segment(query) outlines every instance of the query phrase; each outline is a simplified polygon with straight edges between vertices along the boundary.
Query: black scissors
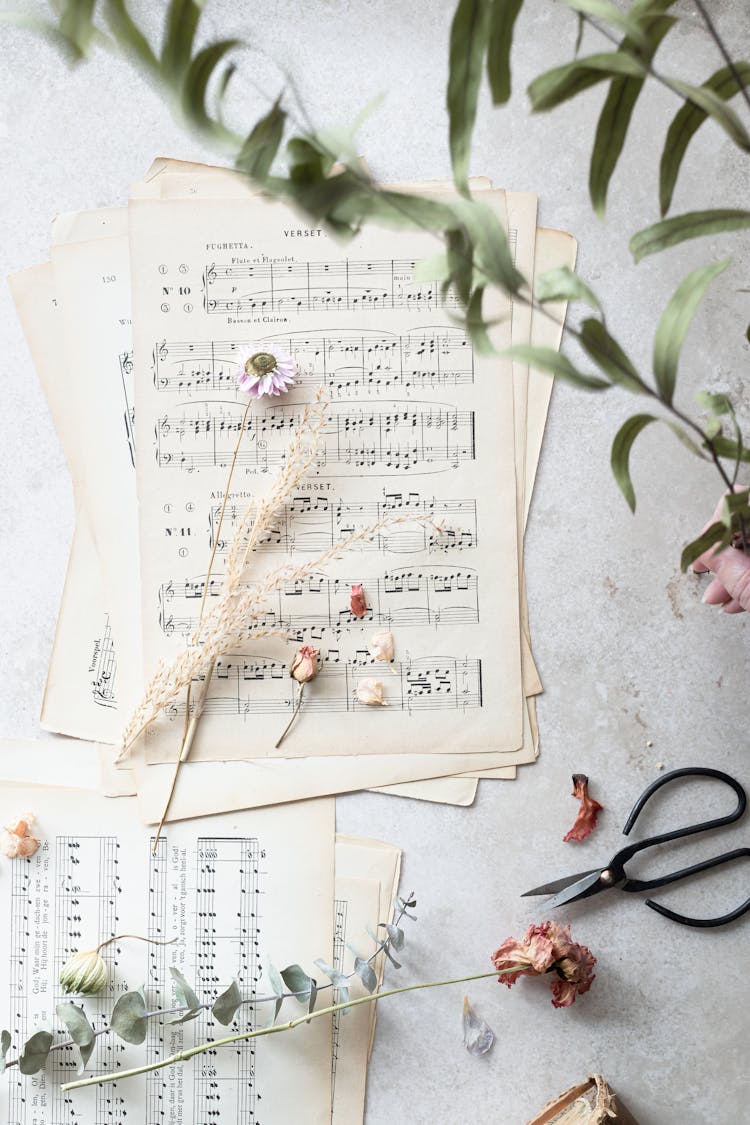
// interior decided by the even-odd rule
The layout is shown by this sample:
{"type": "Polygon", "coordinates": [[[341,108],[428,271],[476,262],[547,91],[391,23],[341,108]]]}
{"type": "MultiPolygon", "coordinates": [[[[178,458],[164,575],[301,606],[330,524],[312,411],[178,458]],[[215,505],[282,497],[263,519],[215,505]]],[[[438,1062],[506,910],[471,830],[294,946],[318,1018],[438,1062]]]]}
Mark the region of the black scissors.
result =
{"type": "MultiPolygon", "coordinates": [[[[623,829],[623,834],[628,835],[645,805],[658,790],[676,780],[685,777],[711,777],[724,783],[734,791],[738,798],[736,808],[728,815],[681,828],[632,843],[618,851],[606,866],[560,879],[526,892],[524,897],[550,894],[554,896],[547,905],[555,907],[586,898],[613,887],[630,892],[649,890],[667,885],[741,857],[750,856],[750,847],[739,848],[658,878],[641,880],[628,878],[624,865],[635,855],[644,849],[731,824],[744,815],[747,802],[745,790],[738,781],[725,773],[711,768],[694,767],[674,770],[659,778],[642,793],[633,807],[623,829]]],[[[750,909],[750,897],[742,905],[727,914],[712,919],[698,919],[685,916],[647,899],[646,905],[666,917],[681,924],[694,927],[709,928],[724,925],[740,917],[750,909]]]]}

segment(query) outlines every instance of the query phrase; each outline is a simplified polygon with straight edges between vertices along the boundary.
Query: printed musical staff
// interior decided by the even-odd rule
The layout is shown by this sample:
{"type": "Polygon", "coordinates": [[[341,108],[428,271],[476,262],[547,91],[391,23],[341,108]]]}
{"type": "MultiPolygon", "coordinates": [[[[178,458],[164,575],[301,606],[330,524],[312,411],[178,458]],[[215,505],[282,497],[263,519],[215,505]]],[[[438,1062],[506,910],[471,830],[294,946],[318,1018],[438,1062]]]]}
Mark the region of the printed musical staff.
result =
{"type": "MultiPolygon", "coordinates": [[[[294,496],[279,514],[278,521],[268,534],[260,538],[256,550],[290,553],[308,553],[321,554],[332,547],[344,537],[390,516],[412,514],[417,517],[430,516],[430,520],[412,524],[395,525],[358,544],[355,550],[388,554],[407,554],[425,551],[429,554],[468,550],[477,546],[477,515],[475,499],[451,500],[422,496],[419,492],[385,491],[381,500],[343,499],[318,493],[294,496]]],[[[221,537],[217,544],[217,555],[224,554],[243,509],[230,502],[225,509],[221,537]]],[[[213,547],[222,505],[216,504],[209,509],[209,546],[213,547]]]]}
{"type": "MultiPolygon", "coordinates": [[[[333,411],[329,419],[317,464],[330,476],[358,474],[358,470],[374,469],[378,473],[443,471],[475,458],[475,413],[448,407],[395,402],[384,405],[333,411]]],[[[205,402],[159,418],[154,431],[157,466],[191,472],[197,469],[230,465],[244,414],[241,404],[205,402]]],[[[272,406],[248,415],[244,423],[244,438],[237,457],[237,466],[265,472],[284,463],[290,434],[300,423],[302,411],[298,406],[272,406]]]]}
{"type": "MultiPolygon", "coordinates": [[[[355,397],[360,394],[416,392],[468,385],[474,382],[474,363],[472,346],[466,334],[459,329],[437,326],[432,330],[423,328],[401,335],[379,331],[339,332],[331,335],[321,332],[278,334],[268,338],[293,357],[299,366],[297,384],[305,388],[323,385],[331,397],[355,397]]],[[[157,391],[184,394],[226,392],[232,394],[236,391],[238,357],[245,352],[251,342],[175,342],[163,340],[153,348],[153,380],[157,391]]]]}
{"type": "MultiPolygon", "coordinates": [[[[152,840],[149,849],[148,929],[147,936],[155,942],[167,941],[168,868],[167,861],[167,839],[161,835],[154,855],[152,840]]],[[[147,949],[148,963],[147,984],[150,1000],[155,1010],[167,1007],[168,992],[164,989],[167,977],[166,948],[163,944],[151,944],[147,949]]],[[[147,1075],[147,1101],[149,1125],[157,1125],[166,1120],[167,1107],[166,1098],[167,1083],[163,1072],[155,1071],[147,1075]]],[[[154,1062],[163,1056],[165,1026],[164,1019],[150,1021],[146,1045],[146,1063],[154,1062]]]]}
{"type": "Polygon", "coordinates": [[[131,404],[133,369],[132,351],[119,354],[119,363],[124,405],[123,416],[126,438],[129,450],[131,462],[135,469],[135,463],[134,408],[131,404]]]}
{"type": "Polygon", "coordinates": [[[105,617],[105,626],[101,637],[94,640],[94,649],[90,669],[93,673],[91,685],[94,701],[101,706],[111,708],[116,708],[115,682],[117,667],[109,615],[108,613],[105,617]]]}
{"type": "Polygon", "coordinates": [[[414,280],[415,260],[393,260],[360,261],[344,258],[343,260],[298,262],[293,261],[265,262],[232,265],[212,263],[204,269],[204,308],[207,313],[238,316],[243,314],[363,311],[392,310],[427,311],[460,307],[454,292],[443,294],[441,283],[437,281],[418,282],[414,280]]]}
{"type": "MultiPolygon", "coordinates": [[[[395,662],[389,666],[395,674],[382,676],[388,709],[409,714],[435,710],[463,713],[482,707],[482,668],[480,660],[447,657],[422,658],[395,662]]],[[[207,714],[236,716],[247,722],[264,715],[290,715],[296,701],[295,684],[289,675],[287,662],[265,658],[229,654],[217,662],[209,695],[203,707],[207,714]]],[[[370,709],[356,700],[355,689],[359,678],[373,674],[373,665],[381,670],[385,667],[374,663],[366,649],[359,650],[353,661],[344,662],[337,650],[330,648],[321,655],[321,670],[316,680],[317,691],[305,694],[304,709],[308,714],[373,713],[370,709]]],[[[165,718],[174,721],[184,719],[184,703],[177,703],[165,709],[165,718]]]]}
{"type": "MultiPolygon", "coordinates": [[[[345,968],[344,964],[346,941],[348,904],[346,900],[337,898],[334,902],[334,918],[333,967],[343,973],[345,968]]],[[[338,1012],[332,1015],[332,1061],[331,1080],[332,1088],[335,1092],[337,1063],[339,1050],[341,1017],[344,1013],[338,1012]]],[[[341,999],[339,989],[333,988],[332,1003],[339,1003],[341,999]]]]}
{"type": "MultiPolygon", "coordinates": [[[[479,619],[478,575],[473,570],[436,567],[431,570],[415,569],[388,571],[368,587],[368,608],[362,619],[353,616],[349,603],[350,591],[357,578],[330,578],[321,573],[285,583],[275,596],[276,607],[255,623],[260,628],[285,630],[299,643],[306,641],[319,642],[329,635],[337,638],[354,630],[359,632],[374,627],[403,628],[423,626],[437,627],[476,623],[479,619]]],[[[206,580],[201,577],[181,583],[166,582],[159,591],[159,619],[165,633],[192,636],[197,626],[197,610],[192,609],[202,598],[206,580]]],[[[223,576],[215,573],[209,581],[208,598],[221,594],[223,576]]]]}

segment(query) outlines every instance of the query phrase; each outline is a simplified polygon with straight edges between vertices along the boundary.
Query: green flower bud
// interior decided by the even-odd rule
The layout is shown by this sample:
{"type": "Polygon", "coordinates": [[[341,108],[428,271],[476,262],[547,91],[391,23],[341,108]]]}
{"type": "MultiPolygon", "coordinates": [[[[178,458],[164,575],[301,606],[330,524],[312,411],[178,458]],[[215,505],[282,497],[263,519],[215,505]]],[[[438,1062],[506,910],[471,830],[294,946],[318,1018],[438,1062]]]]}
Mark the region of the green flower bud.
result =
{"type": "Polygon", "coordinates": [[[98,950],[76,952],[64,965],[60,974],[60,984],[64,993],[89,995],[101,992],[108,983],[109,976],[107,967],[98,950]]]}

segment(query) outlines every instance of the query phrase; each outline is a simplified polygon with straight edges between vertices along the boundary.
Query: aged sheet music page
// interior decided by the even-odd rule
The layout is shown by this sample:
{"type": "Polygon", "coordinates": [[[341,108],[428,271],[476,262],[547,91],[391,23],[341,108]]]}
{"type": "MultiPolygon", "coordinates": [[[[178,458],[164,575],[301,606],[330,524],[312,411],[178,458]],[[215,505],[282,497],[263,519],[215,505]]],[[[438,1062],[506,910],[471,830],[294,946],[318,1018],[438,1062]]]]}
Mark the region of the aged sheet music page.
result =
{"type": "MultiPolygon", "coordinates": [[[[236,503],[263,487],[265,475],[281,462],[289,432],[300,416],[300,400],[322,381],[334,403],[318,477],[293,502],[279,531],[278,548],[308,559],[345,532],[391,510],[433,516],[435,522],[382,534],[372,550],[346,556],[326,574],[284,591],[268,618],[322,648],[324,665],[310,709],[326,715],[325,725],[308,723],[306,738],[289,738],[285,754],[351,753],[354,714],[360,752],[400,750],[405,737],[414,751],[515,749],[521,742],[521,712],[514,492],[512,387],[496,370],[491,378],[441,306],[436,285],[412,281],[413,263],[433,250],[428,238],[368,231],[345,250],[322,233],[303,228],[284,207],[254,200],[157,202],[137,199],[131,204],[131,254],[134,288],[136,411],[140,433],[148,435],[152,448],[138,447],[145,666],[177,652],[194,629],[196,600],[242,408],[233,384],[238,349],[261,333],[284,343],[308,372],[301,391],[251,414],[241,454],[236,503]],[[373,670],[365,658],[366,630],[387,623],[404,639],[385,707],[375,715],[352,699],[357,678],[373,670]],[[370,591],[371,612],[362,627],[348,611],[349,586],[358,580],[370,591]],[[399,258],[384,257],[385,246],[397,246],[399,258]]],[[[268,641],[262,651],[220,661],[193,754],[200,759],[202,746],[220,747],[221,757],[267,755],[293,702],[284,643],[268,641]],[[254,746],[246,745],[251,715],[254,746]]],[[[156,761],[173,754],[179,722],[165,720],[154,727],[148,755],[156,761]]]]}
{"type": "MultiPolygon", "coordinates": [[[[136,933],[162,940],[178,938],[173,946],[146,946],[136,941],[116,942],[101,952],[110,969],[110,982],[102,996],[86,998],[85,1007],[97,1031],[106,1025],[107,1017],[121,991],[145,985],[148,1007],[162,1009],[175,1003],[168,966],[177,965],[202,999],[211,999],[237,978],[243,996],[268,995],[267,964],[312,963],[332,949],[334,886],[333,800],[306,802],[293,807],[219,817],[170,828],[152,857],[150,833],[138,823],[131,800],[111,801],[84,790],[48,789],[11,783],[4,786],[5,797],[19,810],[34,811],[42,846],[32,859],[13,861],[0,889],[5,920],[0,973],[13,1042],[11,1053],[45,1020],[58,1025],[53,1008],[62,998],[57,976],[70,953],[120,933],[136,933]]],[[[207,1121],[287,1125],[304,1103],[311,1123],[329,1125],[331,1110],[331,1027],[324,1019],[301,1029],[304,1045],[294,1034],[274,1036],[197,1057],[188,1063],[124,1082],[63,1094],[58,1087],[74,1075],[76,1063],[69,1048],[51,1053],[45,1070],[29,1078],[9,1069],[0,1086],[0,1103],[8,1125],[68,1125],[77,1120],[108,1125],[157,1120],[167,1125],[203,1125],[207,1121]]],[[[152,1020],[146,1043],[134,1048],[106,1033],[98,1039],[88,1070],[124,1069],[227,1032],[206,1012],[193,1022],[179,1026],[152,1020]]],[[[272,1013],[273,1005],[240,1009],[234,1023],[236,1029],[265,1025],[272,1013]]]]}

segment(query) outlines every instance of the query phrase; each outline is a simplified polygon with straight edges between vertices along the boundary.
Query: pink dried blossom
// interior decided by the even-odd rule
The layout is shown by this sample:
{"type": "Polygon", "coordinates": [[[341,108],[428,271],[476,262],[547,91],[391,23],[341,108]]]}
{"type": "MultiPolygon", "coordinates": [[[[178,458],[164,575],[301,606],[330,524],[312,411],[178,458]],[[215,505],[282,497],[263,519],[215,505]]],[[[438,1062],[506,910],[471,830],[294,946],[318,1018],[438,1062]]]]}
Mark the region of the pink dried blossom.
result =
{"type": "Polygon", "coordinates": [[[351,587],[350,607],[352,614],[357,618],[363,618],[366,614],[368,609],[362,584],[356,584],[351,587]]]}
{"type": "Polygon", "coordinates": [[[280,350],[275,345],[268,343],[258,343],[245,350],[240,356],[237,380],[239,388],[252,397],[258,399],[265,395],[276,396],[286,392],[294,383],[297,367],[292,357],[280,350]]]}
{"type": "Polygon", "coordinates": [[[40,845],[40,841],[36,838],[29,835],[21,837],[12,832],[6,830],[0,842],[0,851],[5,857],[10,859],[21,858],[28,858],[36,853],[40,845]]]}
{"type": "Polygon", "coordinates": [[[358,682],[355,691],[356,698],[359,702],[368,706],[387,706],[386,702],[384,698],[384,690],[382,682],[372,677],[366,677],[358,682]]]}
{"type": "Polygon", "coordinates": [[[563,842],[581,841],[587,837],[596,826],[599,812],[604,808],[601,804],[588,795],[588,777],[584,774],[573,774],[573,789],[572,796],[579,799],[581,803],[574,824],[570,830],[563,838],[563,842]]]}
{"type": "Polygon", "coordinates": [[[318,671],[318,666],[317,662],[320,651],[310,646],[305,645],[300,648],[293,659],[290,669],[290,675],[300,684],[304,684],[314,679],[318,671]]]}
{"type": "Polygon", "coordinates": [[[594,979],[593,969],[596,960],[587,947],[572,941],[569,926],[562,927],[550,920],[539,925],[531,925],[522,939],[509,938],[496,950],[491,959],[497,970],[516,970],[504,973],[497,979],[509,987],[521,976],[535,976],[549,974],[554,1007],[570,1006],[577,996],[588,991],[594,979]]]}

